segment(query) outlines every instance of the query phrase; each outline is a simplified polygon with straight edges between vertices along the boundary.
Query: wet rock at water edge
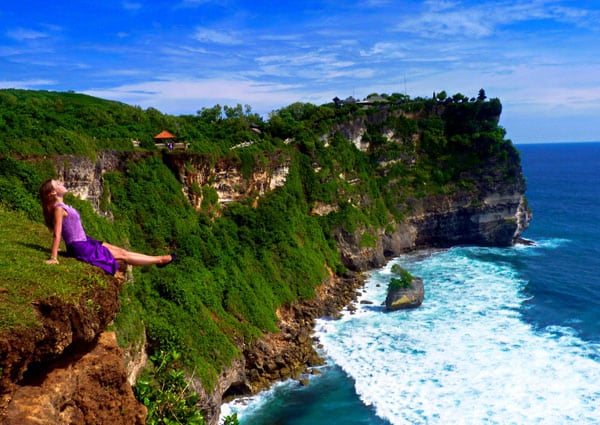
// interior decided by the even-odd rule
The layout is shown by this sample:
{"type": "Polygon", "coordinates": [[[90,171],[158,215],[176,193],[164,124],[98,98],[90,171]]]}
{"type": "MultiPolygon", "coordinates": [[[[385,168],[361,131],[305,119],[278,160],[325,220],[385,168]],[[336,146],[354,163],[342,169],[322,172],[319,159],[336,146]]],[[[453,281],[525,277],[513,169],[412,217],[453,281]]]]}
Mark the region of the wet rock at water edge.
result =
{"type": "Polygon", "coordinates": [[[386,311],[392,311],[404,309],[409,309],[419,307],[422,303],[424,299],[424,289],[423,282],[421,278],[414,277],[410,285],[405,288],[390,288],[388,291],[385,302],[385,307],[386,311]]]}

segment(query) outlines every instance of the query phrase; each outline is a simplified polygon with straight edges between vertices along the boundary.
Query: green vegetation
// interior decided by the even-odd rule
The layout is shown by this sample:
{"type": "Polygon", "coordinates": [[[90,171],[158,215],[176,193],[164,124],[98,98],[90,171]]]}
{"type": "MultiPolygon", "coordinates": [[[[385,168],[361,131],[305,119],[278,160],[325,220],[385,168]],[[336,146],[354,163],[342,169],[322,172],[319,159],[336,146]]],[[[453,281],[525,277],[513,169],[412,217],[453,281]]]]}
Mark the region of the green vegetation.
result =
{"type": "Polygon", "coordinates": [[[141,148],[154,149],[153,136],[166,129],[175,134],[180,141],[191,141],[191,150],[195,152],[209,152],[221,154],[230,147],[243,141],[256,139],[250,126],[263,121],[258,115],[252,113],[250,106],[222,107],[204,108],[195,116],[172,116],[164,114],[153,108],[144,110],[139,107],[70,92],[31,91],[4,88],[0,92],[0,154],[16,153],[40,155],[45,154],[77,154],[93,156],[100,149],[133,150],[132,140],[141,141],[141,148]]]}
{"type": "Polygon", "coordinates": [[[2,254],[0,258],[0,333],[7,330],[39,325],[33,306],[35,301],[53,296],[61,297],[66,302],[77,303],[92,287],[104,284],[103,278],[88,266],[73,259],[61,257],[61,266],[48,266],[44,262],[48,257],[49,247],[52,238],[50,232],[38,222],[32,222],[23,212],[7,210],[5,206],[0,205],[0,239],[2,246],[2,254]]]}
{"type": "MultiPolygon", "coordinates": [[[[145,369],[134,387],[135,396],[147,407],[146,425],[204,425],[204,419],[196,406],[200,399],[199,395],[190,387],[189,379],[184,370],[180,368],[178,363],[182,355],[176,351],[165,352],[160,350],[149,358],[151,367],[145,369]]],[[[224,425],[238,425],[237,413],[224,418],[224,425]]]]}
{"type": "Polygon", "coordinates": [[[168,425],[172,424],[203,425],[205,420],[195,406],[201,398],[192,390],[183,370],[177,368],[177,362],[181,356],[177,351],[167,352],[159,351],[150,358],[152,366],[144,371],[144,375],[139,378],[134,390],[136,396],[148,409],[146,425],[168,425]]]}
{"type": "Polygon", "coordinates": [[[400,277],[392,277],[388,285],[388,290],[395,289],[406,289],[411,287],[414,277],[408,271],[397,264],[394,264],[391,269],[393,273],[400,277]]]}
{"type": "MultiPolygon", "coordinates": [[[[514,178],[519,170],[518,154],[497,122],[502,107],[497,99],[467,99],[461,95],[412,100],[404,95],[377,95],[376,108],[339,100],[319,106],[299,102],[272,113],[267,122],[242,106],[204,108],[193,116],[175,116],[73,93],[36,92],[0,89],[0,242],[4,249],[0,264],[0,331],[35,324],[31,302],[49,296],[76,297],[91,285],[99,285],[105,277],[96,268],[62,257],[58,268],[44,265],[52,237],[43,225],[37,192],[40,183],[57,174],[47,154],[77,154],[94,158],[100,150],[133,150],[132,139],[141,141],[141,148],[153,153],[137,161],[131,161],[124,170],[103,175],[103,209],[112,215],[110,220],[96,214],[89,203],[71,197],[66,200],[80,210],[86,231],[95,238],[151,254],[177,252],[178,262],[166,268],[146,267],[134,269],[135,284],[127,284],[120,295],[122,307],[114,325],[122,346],[138,346],[145,333],[150,353],[181,353],[175,369],[156,367],[156,375],[166,370],[176,386],[182,384],[178,370],[192,371],[210,389],[221,370],[240,354],[240,342],[250,344],[263,333],[277,331],[276,308],[314,295],[314,288],[326,278],[328,270],[343,271],[333,232],[359,232],[361,247],[375,247],[377,231],[403,219],[408,210],[406,201],[428,195],[475,189],[482,176],[514,178]],[[190,171],[197,164],[227,163],[238,168],[246,179],[278,158],[288,158],[290,169],[285,185],[260,196],[222,206],[210,181],[202,186],[196,183],[187,188],[202,199],[200,212],[195,210],[183,193],[171,159],[181,157],[190,171]],[[157,151],[151,137],[166,128],[191,145],[187,152],[157,151]],[[367,132],[361,138],[370,148],[363,152],[345,137],[352,123],[364,118],[367,132]],[[321,216],[310,213],[319,205],[333,206],[329,215],[321,216]]],[[[413,279],[407,271],[400,271],[390,284],[404,285],[413,279]]],[[[145,395],[156,388],[146,380],[145,395]]]]}

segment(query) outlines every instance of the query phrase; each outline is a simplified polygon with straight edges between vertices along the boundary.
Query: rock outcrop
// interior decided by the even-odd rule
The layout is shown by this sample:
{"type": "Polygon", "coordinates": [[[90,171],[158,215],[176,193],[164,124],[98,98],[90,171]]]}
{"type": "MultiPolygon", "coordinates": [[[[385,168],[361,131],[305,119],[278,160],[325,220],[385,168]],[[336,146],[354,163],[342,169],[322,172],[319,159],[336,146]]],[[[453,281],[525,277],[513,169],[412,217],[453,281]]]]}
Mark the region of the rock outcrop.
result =
{"type": "Polygon", "coordinates": [[[424,299],[424,286],[421,278],[413,277],[410,287],[404,288],[391,288],[389,289],[384,303],[387,311],[392,311],[406,309],[410,309],[418,307],[421,305],[424,299]]]}
{"type": "Polygon", "coordinates": [[[118,296],[125,280],[123,275],[119,274],[105,285],[93,286],[79,301],[69,302],[56,296],[39,301],[36,306],[40,323],[37,327],[0,335],[0,422],[4,424],[42,424],[46,425],[73,424],[144,424],[146,408],[136,400],[127,379],[122,350],[117,345],[113,334],[102,334],[114,318],[120,306],[118,296]]]}
{"type": "Polygon", "coordinates": [[[83,350],[60,356],[58,360],[54,361],[49,371],[39,376],[32,376],[21,383],[13,395],[2,423],[6,425],[60,425],[64,424],[77,425],[107,424],[138,425],[145,424],[146,408],[138,403],[128,382],[123,360],[123,350],[117,346],[116,335],[112,332],[104,332],[88,347],[83,350]]]}
{"type": "Polygon", "coordinates": [[[265,165],[253,169],[251,173],[243,174],[242,165],[238,160],[223,160],[213,163],[208,156],[198,155],[169,155],[165,159],[182,184],[183,191],[193,206],[200,211],[205,194],[200,189],[207,186],[213,189],[217,195],[217,202],[222,205],[227,203],[249,199],[256,199],[268,192],[285,184],[290,165],[290,158],[280,153],[271,155],[265,165]]]}
{"type": "Polygon", "coordinates": [[[135,162],[153,154],[150,152],[138,151],[134,152],[112,151],[103,151],[98,153],[97,157],[93,159],[88,157],[73,155],[56,155],[51,158],[58,175],[58,178],[64,181],[72,194],[81,199],[89,201],[92,206],[97,213],[104,216],[109,215],[102,208],[102,199],[104,194],[102,177],[104,173],[116,171],[125,171],[129,161],[135,162]]]}

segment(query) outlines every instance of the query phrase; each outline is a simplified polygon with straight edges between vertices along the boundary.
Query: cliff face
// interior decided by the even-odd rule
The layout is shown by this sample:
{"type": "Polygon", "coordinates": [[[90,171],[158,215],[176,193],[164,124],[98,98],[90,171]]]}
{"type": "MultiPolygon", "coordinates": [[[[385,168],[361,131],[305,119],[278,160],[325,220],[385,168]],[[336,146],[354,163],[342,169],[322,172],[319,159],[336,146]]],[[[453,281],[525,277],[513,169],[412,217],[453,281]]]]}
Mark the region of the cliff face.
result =
{"type": "Polygon", "coordinates": [[[56,155],[51,158],[58,175],[58,178],[64,181],[72,194],[81,199],[89,201],[97,213],[101,215],[108,215],[108,213],[102,209],[101,205],[104,192],[102,175],[107,172],[120,171],[125,171],[129,161],[136,161],[153,154],[149,152],[133,152],[103,151],[98,153],[97,158],[93,159],[86,157],[71,155],[56,155]]]}
{"type": "MultiPolygon", "coordinates": [[[[165,162],[174,172],[182,184],[182,190],[192,205],[197,209],[201,209],[204,198],[201,188],[211,187],[217,193],[217,202],[222,205],[235,201],[258,198],[266,193],[284,185],[289,172],[290,158],[282,153],[271,155],[265,164],[254,167],[249,176],[244,176],[241,163],[233,160],[223,160],[213,163],[208,156],[189,154],[164,156],[165,162]]],[[[72,194],[81,199],[89,201],[99,215],[109,214],[101,208],[104,195],[102,176],[105,172],[126,171],[129,161],[135,162],[154,154],[150,152],[129,152],[105,151],[99,153],[96,159],[72,155],[58,155],[51,158],[57,171],[58,177],[64,181],[72,194]]]]}
{"type": "Polygon", "coordinates": [[[445,248],[456,245],[509,246],[513,245],[528,226],[532,216],[524,196],[525,186],[523,176],[502,185],[485,185],[474,191],[460,191],[452,195],[434,195],[406,201],[410,211],[404,221],[399,223],[392,223],[393,231],[378,229],[375,247],[361,247],[362,230],[352,233],[338,231],[335,236],[345,265],[353,270],[364,270],[382,266],[389,258],[414,249],[433,247],[445,248]]]}
{"type": "Polygon", "coordinates": [[[390,258],[415,249],[430,247],[437,247],[441,248],[464,244],[491,246],[509,246],[514,244],[531,219],[531,214],[522,193],[516,192],[503,195],[497,194],[485,198],[481,205],[473,206],[470,197],[429,197],[413,201],[414,214],[410,215],[405,222],[394,224],[392,232],[378,229],[376,246],[370,247],[360,247],[362,232],[348,233],[339,230],[335,235],[345,265],[349,268],[357,271],[380,267],[390,258]]]}
{"type": "Polygon", "coordinates": [[[248,175],[244,175],[241,162],[234,160],[220,160],[213,164],[208,157],[197,155],[175,155],[166,157],[167,163],[177,176],[182,185],[183,190],[193,206],[197,209],[201,209],[204,198],[203,193],[198,189],[208,186],[216,191],[218,203],[222,205],[232,202],[248,199],[255,199],[276,188],[284,185],[289,172],[290,158],[283,154],[279,153],[270,155],[264,164],[255,166],[248,175]]]}

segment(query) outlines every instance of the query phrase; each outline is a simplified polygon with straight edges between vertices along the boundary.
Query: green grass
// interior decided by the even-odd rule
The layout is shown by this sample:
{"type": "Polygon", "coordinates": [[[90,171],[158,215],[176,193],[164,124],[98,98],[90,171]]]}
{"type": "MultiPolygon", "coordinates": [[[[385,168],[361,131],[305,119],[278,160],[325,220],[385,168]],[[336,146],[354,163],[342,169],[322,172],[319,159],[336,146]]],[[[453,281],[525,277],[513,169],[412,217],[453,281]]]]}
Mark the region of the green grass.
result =
{"type": "Polygon", "coordinates": [[[37,300],[58,296],[66,302],[76,302],[93,286],[104,283],[106,277],[91,266],[71,258],[64,257],[64,246],[59,252],[60,265],[48,265],[44,263],[49,256],[49,250],[52,240],[51,234],[43,224],[31,221],[24,214],[8,210],[0,204],[0,244],[1,248],[0,263],[0,332],[37,325],[38,322],[33,304],[37,300]]]}

